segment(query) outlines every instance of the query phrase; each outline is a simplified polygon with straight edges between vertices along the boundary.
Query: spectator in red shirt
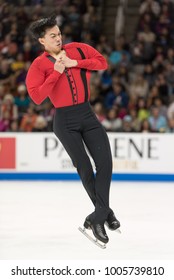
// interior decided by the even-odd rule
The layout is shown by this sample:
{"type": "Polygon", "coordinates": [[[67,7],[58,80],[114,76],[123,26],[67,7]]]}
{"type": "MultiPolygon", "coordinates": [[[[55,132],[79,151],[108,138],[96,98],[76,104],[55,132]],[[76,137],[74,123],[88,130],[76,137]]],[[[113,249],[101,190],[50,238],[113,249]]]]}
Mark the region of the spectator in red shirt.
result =
{"type": "Polygon", "coordinates": [[[107,243],[109,239],[106,233],[104,224],[107,224],[110,229],[116,230],[120,225],[109,205],[109,194],[112,171],[112,158],[108,138],[104,129],[92,110],[89,103],[90,93],[90,78],[92,70],[101,70],[107,68],[107,63],[105,59],[99,52],[89,45],[81,43],[70,43],[62,46],[62,36],[58,26],[54,17],[49,17],[33,22],[30,27],[33,34],[44,48],[43,54],[36,58],[31,65],[27,75],[26,82],[29,94],[31,98],[36,104],[41,104],[48,96],[55,107],[54,128],[54,132],[65,148],[78,172],[84,186],[95,207],[95,211],[85,219],[84,226],[86,228],[92,229],[94,236],[103,243],[107,243]],[[87,147],[95,163],[96,169],[96,174],[95,176],[90,159],[86,152],[85,146],[87,147]]]}

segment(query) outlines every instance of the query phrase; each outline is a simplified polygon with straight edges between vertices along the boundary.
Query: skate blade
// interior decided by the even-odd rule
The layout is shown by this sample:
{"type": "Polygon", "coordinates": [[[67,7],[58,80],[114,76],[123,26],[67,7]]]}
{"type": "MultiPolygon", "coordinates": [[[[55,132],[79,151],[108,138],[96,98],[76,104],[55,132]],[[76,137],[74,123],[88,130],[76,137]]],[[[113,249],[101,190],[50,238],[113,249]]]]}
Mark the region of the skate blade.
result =
{"type": "Polygon", "coordinates": [[[121,230],[119,229],[120,228],[116,229],[116,232],[120,234],[121,234],[121,230]]]}
{"type": "Polygon", "coordinates": [[[96,239],[95,239],[92,237],[87,233],[85,228],[83,229],[80,227],[77,229],[83,234],[93,243],[97,246],[103,249],[106,249],[106,244],[102,243],[96,239]]]}

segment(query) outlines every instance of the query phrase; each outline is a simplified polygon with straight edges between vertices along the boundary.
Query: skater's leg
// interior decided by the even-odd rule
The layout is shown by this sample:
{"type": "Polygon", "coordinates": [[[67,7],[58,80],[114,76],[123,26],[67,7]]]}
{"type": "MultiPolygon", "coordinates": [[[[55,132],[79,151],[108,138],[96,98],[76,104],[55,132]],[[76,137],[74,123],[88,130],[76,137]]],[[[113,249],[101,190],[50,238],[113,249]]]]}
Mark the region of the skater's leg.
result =
{"type": "Polygon", "coordinates": [[[103,220],[106,219],[109,212],[110,211],[109,206],[109,195],[110,187],[112,172],[112,159],[109,141],[106,133],[104,129],[100,123],[94,117],[93,120],[93,126],[90,127],[95,127],[95,129],[88,129],[89,125],[85,126],[88,128],[83,132],[83,138],[86,145],[95,163],[96,169],[95,189],[96,195],[96,214],[98,218],[103,220]]]}
{"type": "MultiPolygon", "coordinates": [[[[54,120],[54,131],[56,135],[62,143],[72,160],[74,165],[77,169],[85,188],[87,191],[95,207],[94,218],[91,227],[95,236],[100,240],[105,240],[105,242],[108,242],[108,238],[105,231],[104,227],[104,223],[107,217],[109,209],[109,190],[110,184],[106,184],[106,182],[103,184],[107,187],[104,191],[103,185],[101,183],[101,193],[98,187],[96,189],[96,178],[100,178],[102,169],[104,173],[104,167],[103,163],[106,162],[106,167],[110,166],[111,162],[107,156],[103,158],[102,163],[99,162],[99,158],[101,154],[101,151],[98,151],[96,156],[93,156],[97,169],[96,177],[94,175],[93,169],[89,158],[86,152],[83,141],[85,141],[91,154],[93,154],[93,147],[98,149],[96,145],[91,147],[90,142],[95,142],[97,135],[92,133],[93,141],[90,135],[90,131],[95,130],[99,132],[101,128],[101,124],[97,122],[89,107],[89,104],[85,104],[77,107],[70,108],[66,108],[62,110],[56,109],[56,114],[54,120]]],[[[106,136],[104,129],[103,132],[99,133],[101,138],[106,136]]],[[[102,183],[102,179],[100,179],[99,182],[102,183]]],[[[104,145],[104,149],[108,147],[104,145]]],[[[109,182],[108,178],[106,181],[109,182]]],[[[111,177],[111,173],[109,177],[107,178],[111,177]]]]}
{"type": "Polygon", "coordinates": [[[96,202],[95,213],[87,217],[84,224],[88,229],[88,225],[90,225],[94,217],[101,222],[104,220],[110,230],[115,230],[120,227],[120,222],[117,220],[113,211],[109,206],[109,194],[112,172],[112,157],[111,153],[109,140],[105,130],[101,124],[96,117],[90,106],[89,105],[90,117],[86,118],[83,133],[83,138],[86,145],[95,163],[96,167],[96,178],[95,182],[96,202]]]}
{"type": "Polygon", "coordinates": [[[67,128],[67,124],[65,121],[64,115],[62,119],[59,113],[59,117],[54,119],[54,132],[60,141],[69,155],[73,163],[73,164],[77,169],[78,173],[85,188],[88,194],[94,205],[96,204],[95,193],[95,178],[93,170],[90,159],[89,158],[85,149],[81,134],[78,130],[67,128]]]}

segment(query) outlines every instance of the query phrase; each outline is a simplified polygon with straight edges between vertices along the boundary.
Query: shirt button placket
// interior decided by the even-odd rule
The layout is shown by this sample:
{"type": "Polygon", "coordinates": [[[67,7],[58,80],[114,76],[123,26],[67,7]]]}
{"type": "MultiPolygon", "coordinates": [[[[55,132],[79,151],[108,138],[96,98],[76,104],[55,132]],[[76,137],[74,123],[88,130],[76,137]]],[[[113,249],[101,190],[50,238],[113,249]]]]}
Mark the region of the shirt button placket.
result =
{"type": "Polygon", "coordinates": [[[73,76],[70,75],[70,80],[72,85],[73,93],[74,104],[77,104],[77,97],[76,88],[75,88],[73,79],[71,77],[73,76]]]}
{"type": "Polygon", "coordinates": [[[69,81],[72,85],[71,90],[72,88],[73,102],[75,104],[77,104],[77,95],[76,88],[75,87],[73,78],[71,74],[70,69],[66,69],[67,76],[69,81]]]}

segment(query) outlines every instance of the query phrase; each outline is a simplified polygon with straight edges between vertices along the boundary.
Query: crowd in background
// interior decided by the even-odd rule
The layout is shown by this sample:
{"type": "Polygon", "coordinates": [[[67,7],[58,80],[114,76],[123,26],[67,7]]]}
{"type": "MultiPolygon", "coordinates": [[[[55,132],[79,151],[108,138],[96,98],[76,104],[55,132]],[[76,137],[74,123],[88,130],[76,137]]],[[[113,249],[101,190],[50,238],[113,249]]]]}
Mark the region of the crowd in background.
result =
{"type": "Polygon", "coordinates": [[[38,43],[31,38],[27,28],[31,22],[56,12],[56,20],[62,32],[64,44],[74,41],[80,41],[92,45],[106,57],[109,67],[106,71],[93,72],[91,82],[91,97],[90,102],[98,118],[107,131],[120,132],[174,132],[174,15],[174,5],[172,1],[168,0],[157,1],[153,0],[140,1],[138,24],[132,41],[128,43],[124,34],[110,42],[107,37],[102,31],[101,18],[101,0],[30,0],[14,0],[4,1],[0,0],[0,131],[24,132],[45,131],[52,131],[52,125],[54,109],[48,98],[39,106],[34,104],[29,98],[25,84],[25,78],[31,62],[43,51],[38,43]]]}

